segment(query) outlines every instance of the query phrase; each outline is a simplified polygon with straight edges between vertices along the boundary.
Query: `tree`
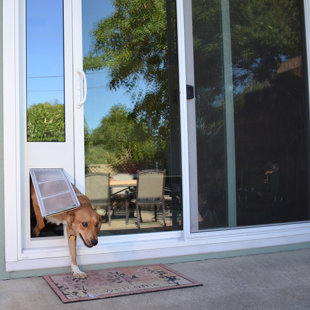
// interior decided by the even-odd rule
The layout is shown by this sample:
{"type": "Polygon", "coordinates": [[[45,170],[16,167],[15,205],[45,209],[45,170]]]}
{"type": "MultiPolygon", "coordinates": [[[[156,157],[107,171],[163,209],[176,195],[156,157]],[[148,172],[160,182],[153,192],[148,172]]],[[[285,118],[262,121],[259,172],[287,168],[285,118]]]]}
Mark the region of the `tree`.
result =
{"type": "MultiPolygon", "coordinates": [[[[169,107],[168,102],[169,98],[168,81],[168,58],[176,58],[176,39],[173,48],[168,49],[168,34],[175,38],[175,28],[170,29],[166,19],[175,19],[173,14],[169,8],[170,2],[163,0],[114,0],[113,4],[115,8],[114,14],[98,23],[93,33],[95,43],[94,48],[90,55],[84,58],[84,70],[95,70],[108,67],[110,74],[109,88],[115,89],[123,85],[133,94],[135,106],[133,112],[134,116],[148,122],[154,130],[153,134],[157,134],[158,127],[164,126],[163,122],[168,119],[169,107]],[[172,53],[172,57],[167,54],[172,53]]],[[[173,76],[173,80],[176,87],[178,83],[177,76],[173,76]]]]}
{"type": "Polygon", "coordinates": [[[27,140],[30,142],[61,142],[65,141],[65,127],[64,104],[53,104],[46,102],[44,103],[36,104],[31,106],[27,110],[27,140]]]}
{"type": "MultiPolygon", "coordinates": [[[[177,102],[178,80],[177,73],[168,71],[170,67],[177,68],[176,62],[171,66],[177,58],[176,47],[174,1],[162,0],[114,0],[115,11],[111,16],[99,22],[93,32],[95,45],[93,50],[84,60],[85,70],[109,69],[110,75],[110,89],[116,89],[121,86],[127,87],[128,91],[134,93],[134,108],[131,115],[138,122],[142,122],[155,139],[157,145],[161,145],[161,141],[168,141],[177,127],[171,121],[178,111],[175,107],[177,102]],[[138,91],[142,80],[145,91],[138,91]]],[[[230,0],[230,23],[233,77],[235,101],[235,112],[243,102],[236,97],[242,92],[265,88],[273,79],[281,63],[296,56],[300,53],[303,38],[300,29],[301,16],[300,1],[294,0],[250,0],[244,1],[230,0]]],[[[193,14],[195,76],[197,145],[208,150],[218,150],[212,154],[202,153],[203,158],[208,158],[211,166],[216,166],[212,161],[212,155],[217,163],[222,159],[220,165],[224,166],[225,116],[225,107],[223,69],[223,36],[222,29],[221,0],[192,0],[193,14]]]]}
{"type": "Polygon", "coordinates": [[[232,32],[232,48],[233,62],[235,69],[243,70],[245,75],[251,73],[256,81],[264,81],[271,78],[276,72],[281,62],[300,55],[302,48],[301,22],[303,19],[300,1],[294,0],[253,0],[249,1],[230,1],[232,32]]]}
{"type": "MultiPolygon", "coordinates": [[[[244,1],[230,0],[229,4],[230,8],[230,23],[232,58],[232,68],[235,97],[239,92],[250,91],[254,88],[263,88],[270,84],[282,62],[300,55],[302,48],[302,35],[300,29],[300,24],[303,19],[301,15],[300,2],[296,0],[250,0],[244,1]]],[[[221,7],[221,0],[193,0],[193,30],[195,69],[195,80],[197,112],[197,129],[207,136],[216,135],[224,124],[224,114],[225,108],[223,70],[224,66],[223,53],[223,35],[228,35],[222,33],[221,7]]],[[[238,109],[238,103],[235,99],[235,109],[238,109]]]]}
{"type": "MultiPolygon", "coordinates": [[[[84,60],[84,70],[93,70],[108,68],[110,75],[109,87],[114,90],[123,85],[135,95],[134,100],[135,106],[133,112],[134,116],[147,121],[156,135],[160,127],[168,126],[167,122],[170,118],[171,97],[177,89],[177,74],[169,74],[168,68],[177,57],[176,46],[174,1],[156,0],[114,0],[113,4],[115,8],[114,14],[98,23],[93,32],[94,42],[94,49],[84,60]],[[176,80],[173,88],[171,83],[172,79],[176,80]],[[145,90],[141,90],[141,80],[145,90]]],[[[301,47],[301,37],[299,30],[301,17],[299,7],[299,2],[295,0],[264,0],[244,1],[230,0],[230,6],[233,68],[235,91],[239,90],[248,84],[267,81],[275,73],[281,62],[288,58],[296,56],[301,47]]],[[[199,119],[198,124],[213,123],[213,119],[221,116],[223,109],[218,107],[223,103],[223,80],[222,76],[223,64],[223,40],[221,14],[221,0],[193,0],[193,15],[196,97],[203,101],[200,108],[207,110],[203,113],[207,119],[199,119]]]]}
{"type": "Polygon", "coordinates": [[[111,107],[109,114],[102,118],[100,126],[93,131],[90,137],[89,142],[86,148],[86,163],[109,163],[115,168],[122,171],[126,171],[130,165],[141,165],[146,168],[155,161],[163,161],[162,153],[166,146],[165,141],[158,142],[148,129],[143,122],[138,122],[131,114],[129,109],[123,105],[116,105],[111,107]]]}

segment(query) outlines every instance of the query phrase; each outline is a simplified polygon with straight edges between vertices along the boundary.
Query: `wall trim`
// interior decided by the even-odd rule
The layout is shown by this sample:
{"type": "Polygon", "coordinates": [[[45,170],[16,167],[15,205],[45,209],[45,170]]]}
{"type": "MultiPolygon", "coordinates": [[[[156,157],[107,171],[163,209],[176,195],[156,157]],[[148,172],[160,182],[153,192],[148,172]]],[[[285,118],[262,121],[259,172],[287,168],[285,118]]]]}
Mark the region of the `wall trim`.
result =
{"type": "MultiPolygon", "coordinates": [[[[128,266],[134,266],[163,263],[164,264],[173,264],[207,260],[212,259],[220,259],[231,258],[240,256],[259,255],[283,252],[292,251],[297,251],[310,249],[310,242],[303,243],[300,243],[285,245],[269,247],[256,248],[249,250],[237,250],[233,251],[202,254],[167,257],[158,259],[137,260],[120,262],[100,264],[87,265],[80,268],[86,271],[128,266]]],[[[0,280],[4,280],[31,277],[37,277],[47,275],[66,273],[70,273],[70,267],[49,268],[21,271],[9,272],[0,274],[0,280]]]]}
{"type": "MultiPolygon", "coordinates": [[[[97,246],[92,249],[85,248],[80,242],[78,249],[78,263],[81,265],[91,265],[132,261],[138,260],[161,259],[169,257],[182,256],[197,255],[201,254],[208,255],[212,253],[226,253],[243,250],[249,253],[254,249],[297,244],[302,243],[310,243],[310,223],[306,222],[304,223],[288,224],[268,226],[212,231],[197,234],[190,238],[186,238],[183,233],[173,235],[169,238],[164,234],[162,239],[149,239],[147,234],[141,234],[139,239],[135,239],[133,234],[133,240],[124,242],[113,237],[101,237],[97,246]]],[[[9,272],[16,271],[40,269],[54,267],[56,268],[68,266],[70,263],[68,247],[62,247],[23,249],[21,260],[7,260],[5,269],[9,272]]]]}

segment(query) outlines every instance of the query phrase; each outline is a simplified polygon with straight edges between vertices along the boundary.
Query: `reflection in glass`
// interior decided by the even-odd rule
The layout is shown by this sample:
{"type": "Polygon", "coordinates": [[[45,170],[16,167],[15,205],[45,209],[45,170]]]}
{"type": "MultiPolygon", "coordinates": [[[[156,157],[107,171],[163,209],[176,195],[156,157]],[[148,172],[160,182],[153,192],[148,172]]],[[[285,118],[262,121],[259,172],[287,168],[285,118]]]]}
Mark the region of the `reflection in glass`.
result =
{"type": "Polygon", "coordinates": [[[65,140],[64,105],[64,68],[63,17],[63,0],[27,0],[26,14],[26,25],[27,31],[26,44],[27,70],[26,74],[27,78],[27,141],[40,142],[61,142],[65,140]]]}
{"type": "Polygon", "coordinates": [[[196,115],[199,212],[199,228],[204,229],[229,226],[231,211],[236,203],[235,214],[236,226],[254,225],[308,220],[310,216],[308,196],[309,175],[308,160],[308,117],[307,86],[303,10],[303,1],[295,0],[260,1],[214,0],[192,0],[196,97],[196,115]],[[228,120],[226,114],[228,103],[224,95],[228,86],[223,81],[229,65],[233,83],[231,91],[234,111],[228,120]],[[232,154],[227,148],[228,137],[225,127],[229,119],[234,123],[235,147],[232,154]],[[229,34],[225,28],[221,16],[225,7],[229,10],[230,16],[229,34]],[[235,154],[235,167],[229,166],[227,158],[235,154]],[[227,184],[235,184],[235,191],[233,195],[227,191],[227,184]],[[224,57],[224,44],[231,50],[230,57],[224,57]],[[235,179],[228,179],[230,169],[235,169],[235,179]]]}
{"type": "Polygon", "coordinates": [[[303,1],[294,0],[270,1],[244,1],[241,6],[239,1],[231,1],[232,52],[234,76],[234,93],[236,144],[236,160],[238,225],[249,225],[307,220],[309,216],[308,185],[308,115],[306,62],[305,51],[303,12],[303,1]]]}
{"type": "MultiPolygon", "coordinates": [[[[133,0],[105,1],[82,1],[83,19],[83,44],[84,66],[88,82],[88,97],[85,106],[85,148],[86,180],[89,180],[91,175],[110,174],[111,200],[111,210],[101,207],[105,204],[95,206],[104,219],[103,233],[127,233],[181,229],[181,182],[179,113],[175,1],[158,0],[152,1],[133,0]],[[148,197],[147,201],[136,210],[139,175],[140,170],[165,171],[165,181],[161,188],[166,207],[166,227],[162,219],[162,208],[158,208],[157,197],[148,197]],[[137,223],[137,212],[141,212],[142,221],[140,230],[137,223]]],[[[87,182],[86,193],[92,193],[94,189],[89,187],[92,182],[87,182]]]]}
{"type": "Polygon", "coordinates": [[[196,96],[196,120],[197,154],[198,187],[199,219],[199,229],[227,226],[227,209],[226,196],[227,196],[226,161],[225,122],[224,80],[223,67],[223,47],[221,33],[221,10],[220,1],[209,1],[193,0],[192,4],[193,24],[194,50],[194,64],[196,96]]]}

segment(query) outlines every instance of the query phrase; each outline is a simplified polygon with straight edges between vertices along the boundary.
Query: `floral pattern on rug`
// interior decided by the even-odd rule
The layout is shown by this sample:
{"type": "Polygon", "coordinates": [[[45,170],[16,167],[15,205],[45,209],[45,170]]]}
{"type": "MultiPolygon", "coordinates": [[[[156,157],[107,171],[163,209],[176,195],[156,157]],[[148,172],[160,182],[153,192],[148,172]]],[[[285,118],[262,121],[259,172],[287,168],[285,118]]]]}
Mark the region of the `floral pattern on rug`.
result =
{"type": "Polygon", "coordinates": [[[126,295],[148,292],[185,287],[196,286],[201,285],[192,280],[177,273],[166,266],[162,265],[153,265],[149,266],[127,267],[93,271],[87,272],[87,278],[83,279],[74,279],[72,275],[68,274],[45,276],[44,278],[63,302],[69,302],[93,299],[104,298],[126,295]]]}

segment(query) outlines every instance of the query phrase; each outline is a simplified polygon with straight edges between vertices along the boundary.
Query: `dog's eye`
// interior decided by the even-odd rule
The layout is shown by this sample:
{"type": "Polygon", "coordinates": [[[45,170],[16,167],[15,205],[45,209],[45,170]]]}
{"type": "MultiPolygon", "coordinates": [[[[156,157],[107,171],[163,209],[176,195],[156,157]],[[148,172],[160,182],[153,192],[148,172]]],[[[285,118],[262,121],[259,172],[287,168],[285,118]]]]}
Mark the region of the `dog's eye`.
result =
{"type": "Polygon", "coordinates": [[[96,223],[95,227],[97,228],[101,225],[99,223],[96,223]]]}
{"type": "Polygon", "coordinates": [[[86,222],[82,222],[82,226],[85,228],[89,227],[88,226],[88,223],[86,222]]]}

